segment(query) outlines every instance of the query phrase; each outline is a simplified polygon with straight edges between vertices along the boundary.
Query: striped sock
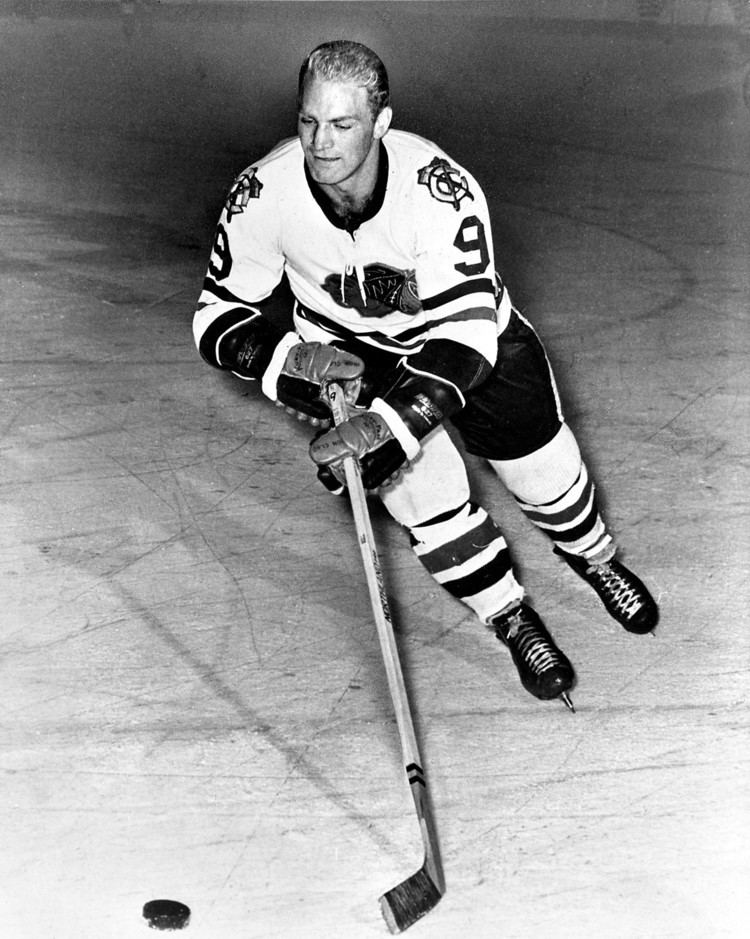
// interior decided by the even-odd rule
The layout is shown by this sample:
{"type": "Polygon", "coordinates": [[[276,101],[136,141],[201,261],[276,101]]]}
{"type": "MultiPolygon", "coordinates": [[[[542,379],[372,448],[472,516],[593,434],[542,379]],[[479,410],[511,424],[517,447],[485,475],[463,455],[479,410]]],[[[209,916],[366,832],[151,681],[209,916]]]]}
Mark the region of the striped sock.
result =
{"type": "Polygon", "coordinates": [[[410,532],[413,550],[423,565],[436,581],[452,595],[467,605],[485,622],[500,611],[523,599],[523,589],[516,581],[507,544],[498,526],[482,507],[468,500],[459,507],[411,528],[410,532]]]}
{"type": "Polygon", "coordinates": [[[606,560],[614,554],[614,544],[599,511],[594,484],[589,477],[585,464],[581,461],[579,474],[573,483],[559,496],[553,500],[540,504],[533,504],[516,499],[524,514],[537,526],[546,533],[560,550],[589,559],[606,560]]]}

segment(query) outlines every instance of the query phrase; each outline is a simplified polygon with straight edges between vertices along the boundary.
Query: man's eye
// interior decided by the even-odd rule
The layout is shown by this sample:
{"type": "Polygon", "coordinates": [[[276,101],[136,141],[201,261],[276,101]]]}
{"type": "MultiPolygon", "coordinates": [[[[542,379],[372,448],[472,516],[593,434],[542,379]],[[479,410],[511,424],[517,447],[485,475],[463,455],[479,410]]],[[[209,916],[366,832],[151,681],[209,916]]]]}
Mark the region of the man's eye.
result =
{"type": "Polygon", "coordinates": [[[334,125],[337,129],[342,130],[347,130],[351,129],[352,125],[350,124],[342,124],[338,123],[334,125]]]}

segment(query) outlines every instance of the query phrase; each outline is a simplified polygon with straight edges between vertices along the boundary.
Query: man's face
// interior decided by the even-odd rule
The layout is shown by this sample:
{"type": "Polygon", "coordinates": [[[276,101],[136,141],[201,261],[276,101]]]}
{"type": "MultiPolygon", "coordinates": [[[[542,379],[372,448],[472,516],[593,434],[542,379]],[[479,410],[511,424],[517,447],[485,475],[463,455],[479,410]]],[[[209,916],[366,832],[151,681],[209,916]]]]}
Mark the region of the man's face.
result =
{"type": "Polygon", "coordinates": [[[386,109],[373,119],[365,88],[349,82],[329,81],[313,78],[305,82],[298,120],[298,130],[308,168],[313,179],[321,185],[356,185],[359,173],[368,161],[374,160],[379,141],[387,129],[390,119],[390,109],[386,109]]]}

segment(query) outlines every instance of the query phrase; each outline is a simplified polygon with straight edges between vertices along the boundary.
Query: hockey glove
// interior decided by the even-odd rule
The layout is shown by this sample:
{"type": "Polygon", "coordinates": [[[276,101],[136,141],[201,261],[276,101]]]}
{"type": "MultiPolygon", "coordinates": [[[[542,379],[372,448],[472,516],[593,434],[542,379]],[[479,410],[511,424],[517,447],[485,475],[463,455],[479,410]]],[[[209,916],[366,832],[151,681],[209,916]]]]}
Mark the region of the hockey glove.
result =
{"type": "MultiPolygon", "coordinates": [[[[340,463],[336,465],[317,465],[317,477],[320,483],[332,494],[338,496],[343,495],[346,490],[346,479],[342,464],[340,463]]],[[[311,444],[313,443],[326,433],[325,429],[319,429],[311,444]]]]}
{"type": "MultiPolygon", "coordinates": [[[[360,358],[331,346],[317,342],[296,342],[288,351],[276,382],[277,403],[302,419],[310,418],[313,424],[329,425],[331,416],[324,394],[326,383],[334,380],[342,385],[347,403],[353,406],[359,394],[364,364],[360,358]]],[[[264,375],[264,385],[268,381],[264,375]]]]}
{"type": "MultiPolygon", "coordinates": [[[[341,464],[346,457],[354,457],[359,460],[363,484],[366,489],[375,489],[397,477],[407,458],[407,454],[392,432],[384,417],[375,410],[366,410],[353,416],[313,441],[310,446],[310,456],[321,468],[328,467],[339,480],[344,479],[341,464]]],[[[418,445],[411,455],[417,455],[418,445]]]]}
{"type": "Polygon", "coordinates": [[[320,465],[317,469],[317,477],[320,483],[332,494],[336,496],[341,496],[346,490],[346,482],[345,478],[340,478],[337,474],[337,470],[333,467],[320,465]]]}
{"type": "Polygon", "coordinates": [[[231,370],[241,378],[260,381],[264,394],[279,405],[304,420],[311,419],[314,424],[330,424],[330,411],[320,396],[327,381],[336,380],[343,385],[348,403],[354,403],[359,393],[360,377],[365,367],[358,357],[323,344],[302,342],[294,331],[285,333],[257,311],[253,316],[228,331],[219,341],[216,358],[220,366],[231,370]]]}
{"type": "Polygon", "coordinates": [[[338,478],[342,478],[340,464],[348,455],[359,459],[363,484],[369,490],[396,480],[406,461],[415,459],[421,448],[420,442],[446,418],[463,408],[464,399],[455,385],[435,375],[414,370],[403,363],[391,387],[382,398],[375,398],[370,410],[357,414],[312,442],[309,454],[317,464],[329,467],[338,478]]]}

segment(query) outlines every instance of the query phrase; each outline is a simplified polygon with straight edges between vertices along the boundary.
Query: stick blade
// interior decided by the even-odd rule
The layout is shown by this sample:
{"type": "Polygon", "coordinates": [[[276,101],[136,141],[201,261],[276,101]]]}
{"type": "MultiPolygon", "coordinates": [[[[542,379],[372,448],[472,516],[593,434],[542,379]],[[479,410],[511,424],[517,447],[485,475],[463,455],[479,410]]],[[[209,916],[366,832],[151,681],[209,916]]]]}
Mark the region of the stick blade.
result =
{"type": "Polygon", "coordinates": [[[435,907],[441,898],[442,893],[424,866],[411,876],[385,893],[380,899],[381,910],[391,933],[394,934],[402,932],[435,907]]]}

